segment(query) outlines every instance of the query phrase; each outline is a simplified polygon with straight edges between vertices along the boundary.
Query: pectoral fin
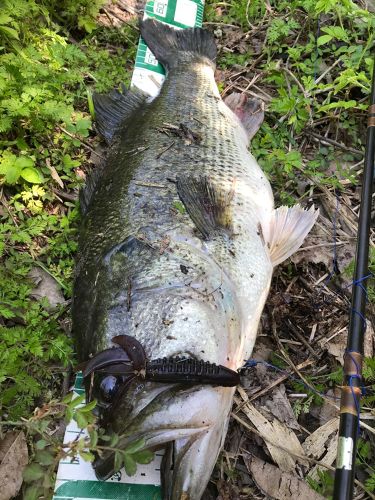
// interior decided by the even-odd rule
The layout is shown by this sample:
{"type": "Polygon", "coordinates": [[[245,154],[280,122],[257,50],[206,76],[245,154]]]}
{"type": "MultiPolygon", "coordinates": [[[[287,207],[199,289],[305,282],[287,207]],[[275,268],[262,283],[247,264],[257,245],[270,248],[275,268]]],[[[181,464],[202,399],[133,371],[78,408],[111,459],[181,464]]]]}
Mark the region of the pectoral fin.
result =
{"type": "Polygon", "coordinates": [[[248,99],[247,95],[243,93],[232,93],[224,99],[225,104],[234,112],[241,122],[248,135],[250,141],[259,129],[264,119],[264,103],[258,99],[248,99]]]}
{"type": "Polygon", "coordinates": [[[225,233],[230,236],[232,232],[231,200],[233,196],[233,192],[228,192],[213,183],[209,178],[204,176],[196,178],[191,178],[187,176],[179,176],[177,179],[177,190],[180,198],[192,220],[198,229],[206,239],[211,239],[217,235],[225,233]]]}
{"type": "Polygon", "coordinates": [[[274,266],[278,265],[292,255],[302,244],[305,238],[313,226],[320,212],[313,207],[308,210],[303,209],[300,205],[296,205],[290,208],[285,206],[275,209],[271,217],[269,224],[262,225],[264,239],[269,249],[271,260],[274,266]]]}

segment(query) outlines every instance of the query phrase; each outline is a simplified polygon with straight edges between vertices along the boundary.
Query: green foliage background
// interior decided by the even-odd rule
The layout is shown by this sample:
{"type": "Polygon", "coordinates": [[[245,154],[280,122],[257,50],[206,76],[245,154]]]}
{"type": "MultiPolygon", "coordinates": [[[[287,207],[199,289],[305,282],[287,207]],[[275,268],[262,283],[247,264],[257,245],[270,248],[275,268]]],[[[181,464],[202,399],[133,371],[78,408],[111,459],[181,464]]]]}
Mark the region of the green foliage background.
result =
{"type": "Polygon", "coordinates": [[[68,192],[75,195],[82,182],[83,170],[89,163],[90,150],[84,144],[91,132],[91,118],[88,111],[87,96],[93,86],[100,91],[105,91],[123,82],[128,82],[138,34],[130,28],[111,30],[98,27],[95,18],[103,1],[69,1],[0,0],[0,220],[0,410],[3,416],[12,419],[27,415],[34,406],[51,397],[55,388],[61,386],[61,378],[72,358],[67,311],[71,295],[73,256],[76,248],[77,206],[73,199],[61,198],[59,192],[68,192]],[[67,303],[51,314],[46,301],[34,301],[29,295],[34,286],[27,277],[34,266],[40,266],[53,276],[61,286],[67,303]]]}

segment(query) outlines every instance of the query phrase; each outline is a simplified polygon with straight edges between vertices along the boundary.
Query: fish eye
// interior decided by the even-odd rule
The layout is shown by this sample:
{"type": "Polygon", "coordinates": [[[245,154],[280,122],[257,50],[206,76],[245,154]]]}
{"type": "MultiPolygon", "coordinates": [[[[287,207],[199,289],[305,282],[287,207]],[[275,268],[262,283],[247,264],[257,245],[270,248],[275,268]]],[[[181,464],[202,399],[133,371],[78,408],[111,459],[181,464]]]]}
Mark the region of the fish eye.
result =
{"type": "Polygon", "coordinates": [[[105,402],[110,403],[117,392],[120,386],[120,382],[116,377],[112,375],[108,375],[101,380],[99,388],[100,395],[100,399],[105,402]]]}

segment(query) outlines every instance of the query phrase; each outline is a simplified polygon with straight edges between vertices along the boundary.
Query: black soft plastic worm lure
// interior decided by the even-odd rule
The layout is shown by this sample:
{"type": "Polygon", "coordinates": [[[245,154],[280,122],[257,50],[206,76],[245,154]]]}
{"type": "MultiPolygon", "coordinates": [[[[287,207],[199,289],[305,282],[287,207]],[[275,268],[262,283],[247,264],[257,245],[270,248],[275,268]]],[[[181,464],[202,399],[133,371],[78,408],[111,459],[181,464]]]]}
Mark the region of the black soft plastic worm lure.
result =
{"type": "Polygon", "coordinates": [[[204,384],[231,387],[238,385],[240,381],[239,373],[221,365],[190,358],[176,357],[148,360],[142,345],[133,337],[125,335],[118,335],[111,340],[120,347],[104,350],[91,358],[84,366],[83,373],[84,379],[96,371],[110,375],[122,375],[125,385],[137,378],[142,380],[166,383],[174,383],[190,385],[199,384],[204,384]]]}

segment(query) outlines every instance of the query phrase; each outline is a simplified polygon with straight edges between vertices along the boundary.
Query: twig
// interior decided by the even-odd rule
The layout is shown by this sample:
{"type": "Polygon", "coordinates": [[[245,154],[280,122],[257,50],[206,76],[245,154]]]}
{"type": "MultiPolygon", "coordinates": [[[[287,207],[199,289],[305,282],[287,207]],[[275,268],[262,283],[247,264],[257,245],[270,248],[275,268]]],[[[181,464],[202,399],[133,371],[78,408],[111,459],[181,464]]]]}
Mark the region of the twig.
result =
{"type": "Polygon", "coordinates": [[[147,187],[160,188],[165,188],[166,186],[162,184],[155,183],[142,181],[134,181],[134,184],[141,186],[147,187]]]}
{"type": "Polygon", "coordinates": [[[98,153],[84,140],[71,133],[61,126],[59,125],[57,125],[57,129],[58,128],[64,133],[70,137],[76,140],[78,140],[88,149],[94,154],[103,160],[105,159],[102,155],[98,153]]]}
{"type": "Polygon", "coordinates": [[[68,394],[70,385],[70,381],[72,373],[72,369],[71,364],[68,368],[68,369],[64,376],[62,387],[62,397],[64,397],[68,394]]]}
{"type": "MultiPolygon", "coordinates": [[[[305,251],[318,248],[336,246],[341,246],[347,244],[347,242],[340,242],[332,243],[326,242],[328,243],[312,245],[306,247],[302,247],[298,249],[295,253],[302,251],[305,251]]],[[[355,239],[355,237],[349,237],[348,240],[351,239],[355,239]]]]}
{"type": "Polygon", "coordinates": [[[341,60],[339,57],[329,68],[324,71],[320,77],[316,79],[315,84],[316,85],[332,70],[335,66],[341,62],[341,60]]]}
{"type": "Polygon", "coordinates": [[[78,200],[78,194],[72,194],[68,193],[55,189],[53,189],[53,192],[58,196],[68,201],[74,202],[78,200]]]}
{"type": "Polygon", "coordinates": [[[319,359],[319,357],[315,352],[314,350],[306,340],[300,332],[299,332],[297,327],[288,319],[288,324],[292,331],[297,337],[305,346],[313,356],[317,359],[319,359]]]}
{"type": "Polygon", "coordinates": [[[297,78],[293,73],[293,72],[289,70],[286,66],[282,66],[281,69],[287,73],[294,81],[300,89],[303,94],[305,98],[309,98],[309,94],[297,78]]]}
{"type": "MultiPolygon", "coordinates": [[[[281,376],[270,384],[265,388],[252,395],[249,399],[250,402],[262,396],[284,381],[288,379],[290,375],[289,373],[285,373],[287,374],[281,376]]],[[[307,360],[297,366],[298,369],[302,369],[314,363],[314,361],[312,360],[307,360]]]]}
{"type": "MultiPolygon", "coordinates": [[[[297,367],[292,361],[286,352],[281,343],[277,333],[276,322],[274,317],[274,313],[272,311],[271,315],[272,325],[272,331],[280,351],[282,354],[285,360],[307,387],[315,393],[317,392],[315,388],[310,384],[297,367]]],[[[339,407],[332,401],[323,394],[319,393],[319,396],[325,400],[329,404],[339,410],[339,407]]]]}
{"type": "Polygon", "coordinates": [[[157,159],[161,158],[162,155],[174,146],[175,142],[174,140],[171,144],[170,144],[159,153],[156,157],[157,159]]]}
{"type": "Polygon", "coordinates": [[[345,151],[351,152],[352,153],[358,155],[364,156],[364,152],[350,147],[348,147],[332,139],[327,138],[320,135],[310,129],[307,129],[303,134],[307,136],[309,135],[313,137],[323,144],[332,145],[337,147],[345,151]]]}

